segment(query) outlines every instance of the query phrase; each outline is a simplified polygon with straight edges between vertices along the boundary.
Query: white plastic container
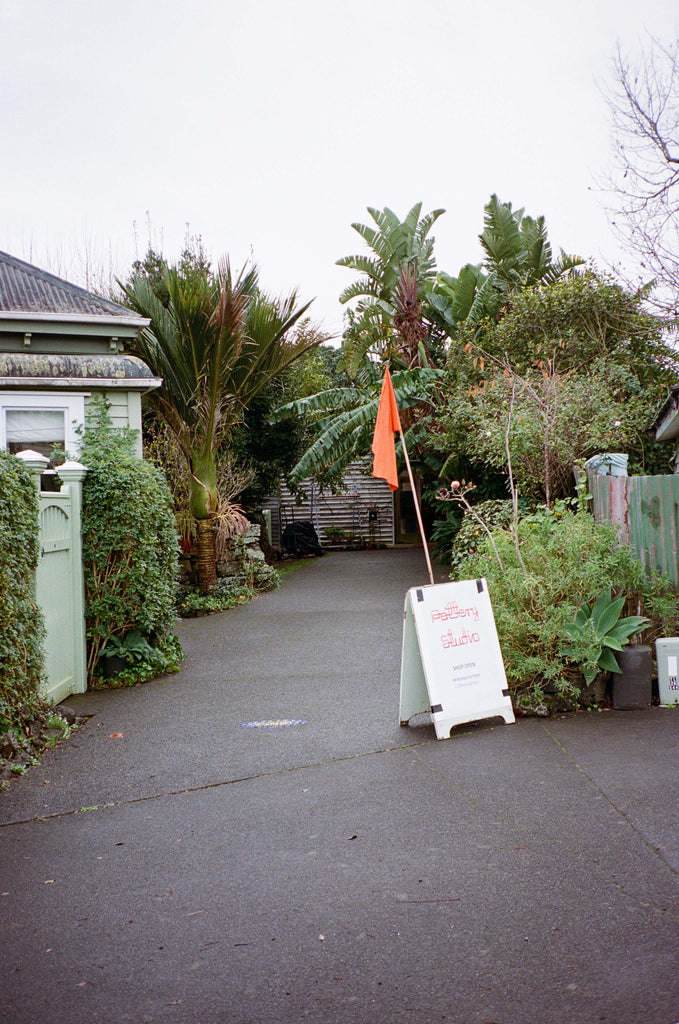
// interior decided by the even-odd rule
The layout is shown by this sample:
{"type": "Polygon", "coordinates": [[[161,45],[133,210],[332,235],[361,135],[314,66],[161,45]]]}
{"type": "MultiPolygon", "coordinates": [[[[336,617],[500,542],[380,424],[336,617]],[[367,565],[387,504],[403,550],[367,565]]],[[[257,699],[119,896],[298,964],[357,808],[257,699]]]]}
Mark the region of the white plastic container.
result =
{"type": "Polygon", "coordinates": [[[598,475],[621,476],[627,477],[627,471],[628,455],[623,453],[606,453],[593,456],[585,462],[585,469],[591,471],[598,475]]]}
{"type": "Polygon", "coordinates": [[[679,702],[679,637],[656,639],[656,651],[658,675],[658,685],[660,704],[664,706],[676,706],[679,702]]]}

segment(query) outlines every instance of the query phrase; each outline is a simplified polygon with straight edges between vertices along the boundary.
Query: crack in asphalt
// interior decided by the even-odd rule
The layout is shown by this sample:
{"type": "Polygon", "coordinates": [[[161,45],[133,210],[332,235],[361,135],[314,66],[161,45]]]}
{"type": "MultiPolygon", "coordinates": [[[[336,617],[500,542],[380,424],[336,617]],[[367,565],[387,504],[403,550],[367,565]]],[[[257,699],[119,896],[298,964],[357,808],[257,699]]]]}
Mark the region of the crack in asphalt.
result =
{"type": "Polygon", "coordinates": [[[312,770],[368,757],[435,744],[436,739],[427,739],[395,746],[376,749],[326,760],[270,770],[245,776],[217,781],[197,786],[192,786],[113,801],[89,806],[43,814],[36,814],[29,817],[0,822],[0,829],[16,826],[71,817],[76,815],[159,800],[194,793],[199,793],[267,778],[279,776],[307,770],[312,770]]]}
{"type": "MultiPolygon", "coordinates": [[[[472,794],[459,785],[440,766],[431,764],[418,754],[418,748],[438,747],[438,740],[431,738],[362,752],[315,762],[300,764],[194,786],[183,787],[94,805],[0,822],[0,829],[40,822],[52,821],[78,815],[209,791],[268,778],[317,769],[370,757],[407,750],[412,751],[418,765],[434,775],[460,798],[467,802],[473,810],[500,825],[510,825],[535,836],[535,827],[517,820],[485,810],[477,803],[472,794]]],[[[542,729],[562,755],[599,795],[641,842],[651,854],[675,879],[679,879],[679,872],[646,837],[587,770],[572,756],[564,745],[545,724],[541,723],[542,729]]],[[[571,857],[594,868],[608,884],[643,908],[657,914],[679,920],[679,912],[674,912],[646,900],[625,888],[621,882],[610,876],[600,862],[581,853],[561,837],[541,832],[541,837],[565,850],[571,857]]]]}
{"type": "MultiPolygon", "coordinates": [[[[664,918],[679,920],[679,910],[673,911],[644,899],[628,889],[619,881],[611,876],[600,862],[580,852],[561,837],[540,831],[540,837],[567,852],[571,858],[584,864],[597,871],[606,883],[641,907],[664,918]]],[[[474,811],[499,825],[508,825],[523,831],[529,835],[535,836],[537,831],[535,826],[485,809],[478,804],[470,793],[461,787],[444,772],[439,766],[430,764],[415,752],[415,758],[419,764],[435,776],[469,804],[474,811]]],[[[663,866],[669,870],[674,879],[679,878],[679,871],[670,864],[610,798],[601,787],[591,776],[568,752],[544,724],[541,726],[557,747],[561,753],[601,796],[615,813],[625,822],[651,853],[663,866]]]]}
{"type": "Polygon", "coordinates": [[[542,727],[544,731],[550,738],[560,751],[575,768],[596,790],[607,803],[612,810],[618,815],[635,834],[647,848],[671,873],[675,878],[679,879],[679,870],[672,865],[662,854],[659,848],[652,844],[628,816],[615,802],[594,778],[569,752],[543,722],[542,727]]]}

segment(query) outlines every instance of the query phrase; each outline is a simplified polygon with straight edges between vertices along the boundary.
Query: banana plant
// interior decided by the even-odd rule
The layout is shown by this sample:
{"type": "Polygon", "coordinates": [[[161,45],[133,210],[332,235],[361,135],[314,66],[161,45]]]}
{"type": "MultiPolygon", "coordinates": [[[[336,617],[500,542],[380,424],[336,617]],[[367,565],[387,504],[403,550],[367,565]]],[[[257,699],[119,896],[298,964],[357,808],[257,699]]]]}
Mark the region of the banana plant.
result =
{"type": "Polygon", "coordinates": [[[423,321],[421,304],[435,277],[434,239],[428,234],[444,210],[438,209],[421,217],[422,203],[416,203],[402,222],[394,212],[387,207],[382,210],[367,208],[376,227],[357,223],[351,225],[370,249],[370,255],[351,255],[338,260],[337,264],[360,274],[340,295],[340,301],[348,310],[343,346],[350,375],[354,378],[369,356],[390,360],[393,366],[409,368],[419,363],[419,346],[412,347],[412,333],[404,338],[402,308],[398,296],[407,280],[410,301],[408,321],[412,321],[413,309],[417,308],[419,333],[427,344],[430,325],[423,321]]]}
{"type": "MultiPolygon", "coordinates": [[[[299,483],[311,475],[336,480],[351,461],[369,454],[382,385],[382,371],[375,366],[361,387],[337,388],[291,402],[275,411],[271,418],[273,423],[290,414],[314,417],[314,437],[308,449],[290,473],[291,483],[299,483]]],[[[410,370],[393,371],[392,380],[399,408],[402,412],[431,402],[433,391],[440,382],[443,371],[428,367],[416,367],[410,370]]],[[[410,430],[405,430],[405,437],[410,440],[410,430]]]]}
{"type": "Polygon", "coordinates": [[[549,241],[544,217],[532,218],[522,209],[514,210],[511,203],[503,203],[494,193],[484,208],[484,228],[479,238],[486,257],[482,265],[465,264],[456,278],[440,272],[426,294],[427,309],[433,322],[451,337],[455,337],[460,325],[464,323],[476,327],[486,318],[496,320],[501,309],[511,298],[512,293],[536,286],[547,286],[574,272],[585,262],[582,258],[561,251],[556,259],[549,241]]]}
{"type": "Polygon", "coordinates": [[[582,603],[575,613],[574,620],[563,627],[567,640],[560,653],[579,666],[588,685],[592,682],[600,671],[621,673],[614,652],[622,650],[632,636],[640,632],[650,621],[642,616],[620,617],[626,597],[612,598],[610,589],[605,589],[591,605],[582,603]]]}

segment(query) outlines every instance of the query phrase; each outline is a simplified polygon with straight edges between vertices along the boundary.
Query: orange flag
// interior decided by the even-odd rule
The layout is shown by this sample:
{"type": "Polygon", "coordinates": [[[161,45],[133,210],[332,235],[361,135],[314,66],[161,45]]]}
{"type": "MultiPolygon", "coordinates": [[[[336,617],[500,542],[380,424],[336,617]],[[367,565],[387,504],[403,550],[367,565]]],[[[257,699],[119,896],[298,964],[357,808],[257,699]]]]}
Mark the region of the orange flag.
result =
{"type": "Polygon", "coordinates": [[[372,476],[385,479],[392,491],[398,490],[398,479],[394,438],[394,432],[401,432],[401,426],[396,398],[391,379],[388,366],[386,366],[378,409],[372,447],[374,458],[372,476]]]}

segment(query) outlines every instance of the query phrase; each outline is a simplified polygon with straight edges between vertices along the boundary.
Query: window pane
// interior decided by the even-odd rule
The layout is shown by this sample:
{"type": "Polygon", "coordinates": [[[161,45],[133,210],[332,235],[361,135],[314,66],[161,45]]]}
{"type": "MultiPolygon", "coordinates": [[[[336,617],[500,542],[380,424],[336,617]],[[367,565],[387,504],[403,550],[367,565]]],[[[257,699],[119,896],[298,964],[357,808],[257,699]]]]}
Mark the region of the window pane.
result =
{"type": "Polygon", "coordinates": [[[36,410],[6,409],[6,433],[8,450],[14,454],[23,450],[33,450],[48,457],[52,454],[53,446],[57,444],[63,446],[65,441],[65,419],[63,410],[36,410]]]}

